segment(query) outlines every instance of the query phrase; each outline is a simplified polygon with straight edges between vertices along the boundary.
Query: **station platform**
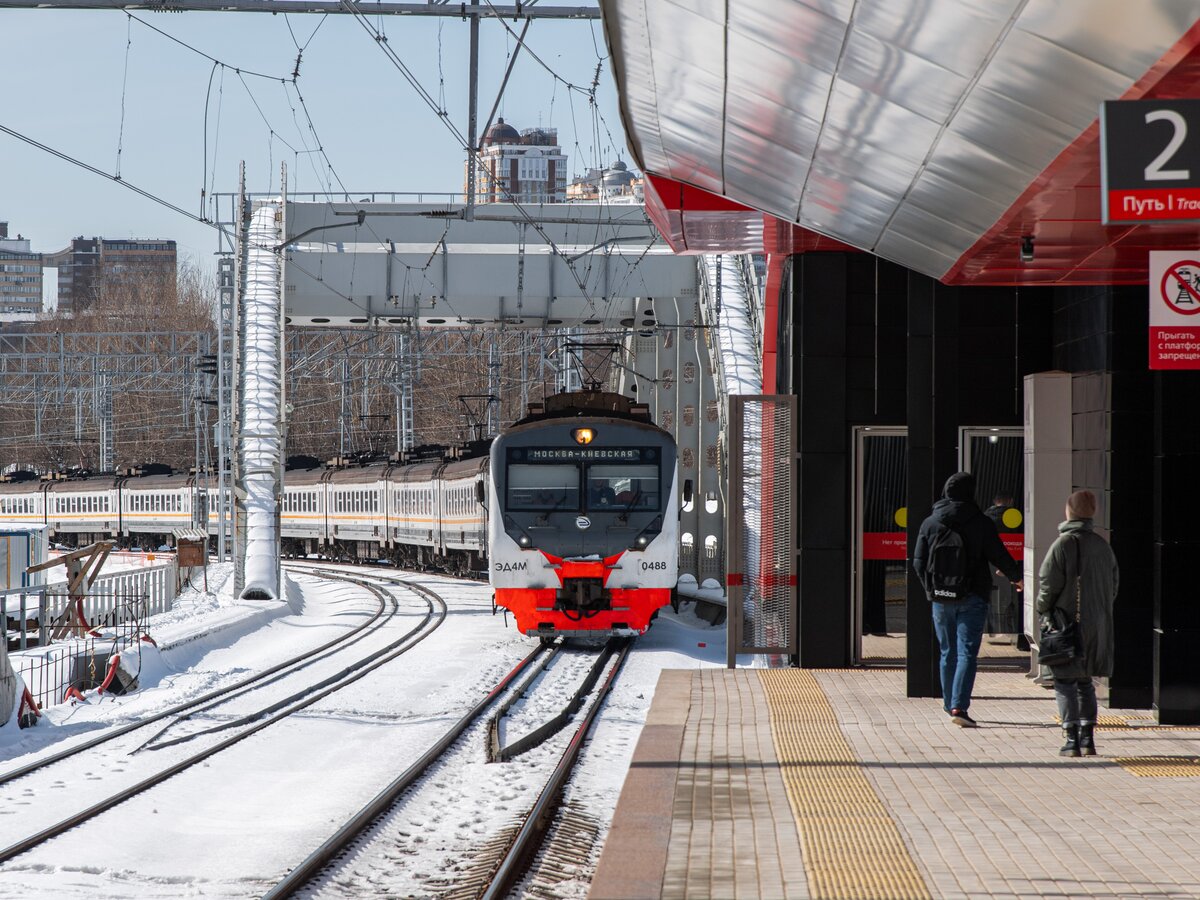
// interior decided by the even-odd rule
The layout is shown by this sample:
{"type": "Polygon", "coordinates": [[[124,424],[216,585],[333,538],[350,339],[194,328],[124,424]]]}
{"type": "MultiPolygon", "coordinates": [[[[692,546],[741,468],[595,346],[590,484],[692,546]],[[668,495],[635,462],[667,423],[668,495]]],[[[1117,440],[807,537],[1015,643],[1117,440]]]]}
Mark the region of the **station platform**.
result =
{"type": "Polygon", "coordinates": [[[971,711],[980,727],[960,728],[949,721],[937,699],[907,699],[902,668],[845,670],[768,669],[669,671],[663,672],[633,758],[589,894],[593,900],[628,898],[942,898],[987,897],[1198,898],[1200,890],[1200,728],[1158,727],[1149,711],[1101,709],[1096,758],[1063,758],[1053,693],[1015,671],[980,671],[971,711]]]}

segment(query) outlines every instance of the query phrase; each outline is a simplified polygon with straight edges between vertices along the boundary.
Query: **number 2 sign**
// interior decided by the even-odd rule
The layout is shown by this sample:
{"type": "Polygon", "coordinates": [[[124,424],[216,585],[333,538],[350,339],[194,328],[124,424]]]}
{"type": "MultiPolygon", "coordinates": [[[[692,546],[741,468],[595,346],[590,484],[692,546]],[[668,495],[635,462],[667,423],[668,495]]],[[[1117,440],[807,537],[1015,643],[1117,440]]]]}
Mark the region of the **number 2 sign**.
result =
{"type": "Polygon", "coordinates": [[[1109,101],[1102,104],[1100,114],[1102,197],[1102,224],[1134,224],[1151,221],[1184,221],[1200,219],[1200,100],[1167,100],[1109,101]]]}

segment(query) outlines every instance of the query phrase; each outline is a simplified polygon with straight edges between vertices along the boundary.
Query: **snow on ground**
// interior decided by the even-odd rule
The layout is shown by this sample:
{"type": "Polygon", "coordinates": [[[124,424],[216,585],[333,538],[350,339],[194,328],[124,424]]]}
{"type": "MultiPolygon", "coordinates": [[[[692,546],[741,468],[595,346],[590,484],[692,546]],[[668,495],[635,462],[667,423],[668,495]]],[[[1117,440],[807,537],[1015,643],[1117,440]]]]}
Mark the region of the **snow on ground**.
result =
{"type": "MultiPolygon", "coordinates": [[[[488,585],[430,575],[411,576],[443,595],[451,608],[445,625],[411,651],[363,679],[115,809],[100,819],[0,866],[0,897],[257,897],[417,756],[535,646],[501,614],[493,615],[488,585]]],[[[293,575],[286,602],[235,601],[228,567],[209,569],[209,593],[192,589],[166,614],[150,622],[162,651],[146,650],[141,689],[133,695],[50,709],[39,728],[0,735],[0,771],[210,690],[322,643],[369,616],[377,604],[364,590],[293,575]]],[[[347,897],[364,890],[419,897],[454,857],[513,819],[575,728],[571,725],[557,742],[504,765],[486,765],[481,728],[474,729],[431,781],[449,790],[439,801],[416,796],[385,817],[387,828],[406,837],[403,851],[384,855],[329,890],[347,897]]],[[[584,752],[582,769],[569,789],[569,800],[585,806],[603,835],[607,829],[661,669],[717,667],[725,665],[724,630],[691,615],[687,603],[679,615],[666,608],[634,649],[584,752]]],[[[117,786],[185,755],[193,746],[129,755],[158,725],[90,752],[86,762],[60,765],[0,787],[0,846],[8,846],[117,786]]],[[[391,636],[415,626],[421,602],[399,591],[402,602],[391,636]]],[[[563,896],[586,896],[587,880],[582,876],[563,896]]]]}

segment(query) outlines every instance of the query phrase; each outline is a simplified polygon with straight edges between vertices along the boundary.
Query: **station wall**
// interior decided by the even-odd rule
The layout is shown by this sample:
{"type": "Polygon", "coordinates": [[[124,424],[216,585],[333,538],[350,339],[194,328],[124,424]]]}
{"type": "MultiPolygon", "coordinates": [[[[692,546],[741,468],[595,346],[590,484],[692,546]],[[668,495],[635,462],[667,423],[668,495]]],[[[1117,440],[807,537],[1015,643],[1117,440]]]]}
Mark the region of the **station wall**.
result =
{"type": "MultiPolygon", "coordinates": [[[[864,253],[814,252],[792,256],[780,301],[778,391],[798,396],[800,664],[807,667],[842,666],[850,662],[852,516],[851,434],[855,426],[905,425],[908,430],[908,522],[910,542],[956,464],[959,426],[1022,426],[1024,375],[1054,369],[1073,372],[1073,483],[1061,492],[1090,487],[1100,497],[1099,525],[1107,531],[1120,564],[1122,585],[1115,614],[1118,638],[1116,668],[1107,688],[1110,705],[1128,708],[1156,707],[1161,721],[1194,722],[1200,714],[1200,674],[1189,656],[1200,643],[1200,602],[1195,601],[1200,532],[1195,525],[1200,489],[1193,474],[1200,466],[1200,423],[1193,411],[1200,392],[1200,372],[1151,373],[1147,367],[1147,301],[1142,287],[952,287],[864,253]]],[[[909,577],[909,695],[938,696],[933,635],[928,620],[923,590],[909,577]]]]}

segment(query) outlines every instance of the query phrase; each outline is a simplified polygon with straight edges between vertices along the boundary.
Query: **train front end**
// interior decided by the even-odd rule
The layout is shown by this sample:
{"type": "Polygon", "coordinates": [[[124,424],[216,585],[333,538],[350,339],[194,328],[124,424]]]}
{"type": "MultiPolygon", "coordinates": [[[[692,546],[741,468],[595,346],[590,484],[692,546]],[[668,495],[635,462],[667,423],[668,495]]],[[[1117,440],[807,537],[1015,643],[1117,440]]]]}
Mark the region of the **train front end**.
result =
{"type": "Polygon", "coordinates": [[[669,603],[678,578],[678,500],[676,447],[671,435],[652,424],[643,409],[617,394],[596,394],[547,397],[546,407],[515,424],[495,441],[491,450],[489,505],[489,570],[497,604],[513,612],[518,629],[531,636],[588,636],[643,633],[657,609],[669,603]]]}

